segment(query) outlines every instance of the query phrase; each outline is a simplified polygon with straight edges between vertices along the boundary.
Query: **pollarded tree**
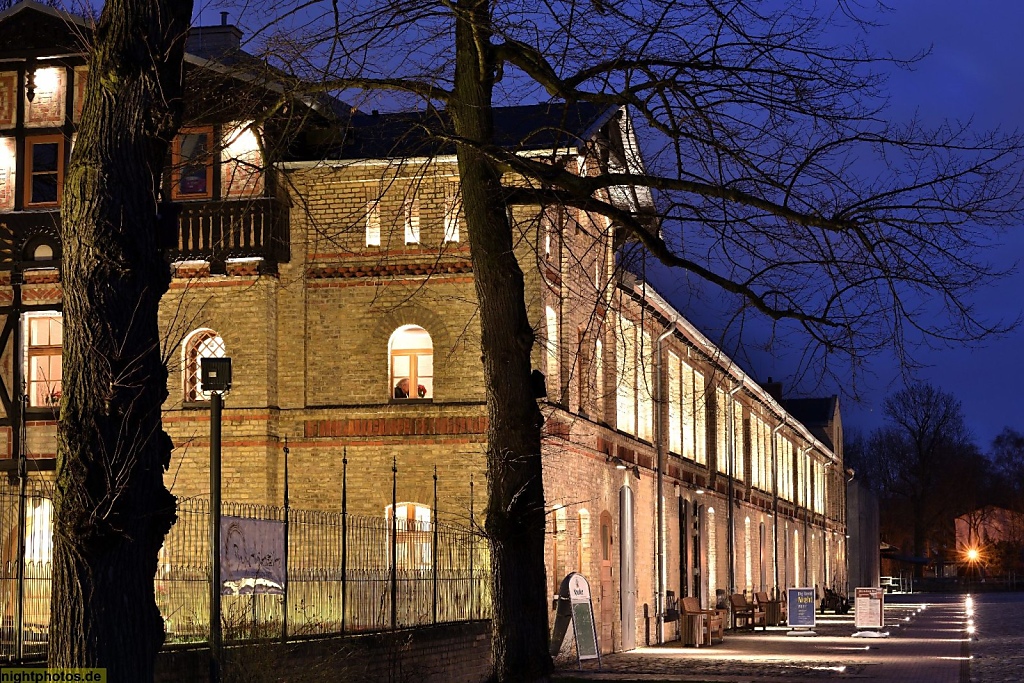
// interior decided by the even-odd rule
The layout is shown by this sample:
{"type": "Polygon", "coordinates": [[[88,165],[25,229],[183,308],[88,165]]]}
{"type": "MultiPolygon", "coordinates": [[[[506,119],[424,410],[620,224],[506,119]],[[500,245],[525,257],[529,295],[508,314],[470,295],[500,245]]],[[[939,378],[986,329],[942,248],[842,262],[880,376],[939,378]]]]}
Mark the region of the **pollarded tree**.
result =
{"type": "Polygon", "coordinates": [[[155,602],[154,585],[158,552],[174,519],[175,500],[162,483],[172,444],[160,425],[168,373],[161,359],[157,307],[171,279],[159,248],[157,192],[170,141],[176,133],[180,118],[184,40],[191,15],[191,0],[108,0],[90,37],[89,77],[80,127],[65,180],[62,215],[64,329],[63,334],[63,395],[59,422],[49,663],[56,667],[105,667],[111,682],[152,681],[156,654],[163,641],[163,624],[155,602]]]}
{"type": "Polygon", "coordinates": [[[737,301],[775,321],[794,321],[802,327],[810,348],[860,359],[874,350],[893,348],[903,358],[908,329],[943,339],[975,339],[997,328],[973,314],[969,295],[994,275],[977,255],[994,228],[1020,220],[1020,139],[949,124],[930,129],[915,121],[899,125],[886,121],[880,67],[885,67],[856,38],[869,24],[851,16],[849,3],[785,3],[775,7],[746,0],[564,0],[548,3],[488,0],[362,0],[346,5],[315,1],[260,5],[259,19],[276,18],[286,30],[260,29],[276,65],[297,75],[298,87],[388,97],[446,108],[449,114],[431,134],[456,146],[480,318],[489,425],[487,533],[492,547],[494,664],[499,681],[541,680],[551,671],[546,645],[547,607],[543,562],[544,508],[540,454],[541,417],[530,387],[530,356],[535,337],[524,301],[524,277],[514,252],[508,207],[560,204],[609,218],[622,239],[638,242],[659,260],[735,295],[737,301]],[[494,106],[548,96],[567,101],[626,108],[655,151],[650,164],[606,158],[600,172],[583,178],[564,164],[516,153],[495,137],[494,106]],[[640,214],[619,190],[632,185],[656,192],[657,211],[640,214]],[[501,182],[508,171],[525,180],[512,189],[501,182]]]}

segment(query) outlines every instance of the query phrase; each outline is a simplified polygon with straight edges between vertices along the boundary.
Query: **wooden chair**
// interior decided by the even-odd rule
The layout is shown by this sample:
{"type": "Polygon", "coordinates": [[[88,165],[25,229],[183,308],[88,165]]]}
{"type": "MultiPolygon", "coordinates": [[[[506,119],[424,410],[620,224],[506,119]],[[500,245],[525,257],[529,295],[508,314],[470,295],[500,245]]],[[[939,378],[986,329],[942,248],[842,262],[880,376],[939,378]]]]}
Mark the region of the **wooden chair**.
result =
{"type": "Polygon", "coordinates": [[[765,611],[765,617],[766,625],[779,626],[783,621],[783,602],[780,600],[774,600],[770,599],[767,592],[762,591],[754,593],[756,605],[765,611]]]}
{"type": "Polygon", "coordinates": [[[724,620],[716,610],[706,610],[701,608],[698,599],[693,596],[682,598],[680,614],[683,624],[683,643],[696,645],[705,644],[712,645],[715,637],[724,641],[724,620]]]}
{"type": "Polygon", "coordinates": [[[754,630],[755,626],[759,623],[763,630],[767,630],[765,610],[752,603],[748,603],[744,595],[735,593],[730,596],[730,602],[732,610],[732,629],[736,631],[738,622],[742,620],[745,626],[749,626],[750,630],[754,630]]]}

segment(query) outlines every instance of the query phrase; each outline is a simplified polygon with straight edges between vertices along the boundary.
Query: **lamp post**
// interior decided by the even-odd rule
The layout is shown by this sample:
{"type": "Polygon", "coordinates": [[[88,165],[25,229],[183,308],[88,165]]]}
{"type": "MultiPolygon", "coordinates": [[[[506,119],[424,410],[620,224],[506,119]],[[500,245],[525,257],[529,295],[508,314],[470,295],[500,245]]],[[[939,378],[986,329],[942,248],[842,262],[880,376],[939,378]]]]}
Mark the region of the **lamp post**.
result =
{"type": "Polygon", "coordinates": [[[231,388],[231,358],[205,358],[201,359],[201,391],[210,393],[211,402],[210,425],[210,559],[211,573],[210,596],[210,683],[220,683],[221,626],[220,621],[221,604],[220,543],[221,497],[221,421],[223,394],[231,388]]]}

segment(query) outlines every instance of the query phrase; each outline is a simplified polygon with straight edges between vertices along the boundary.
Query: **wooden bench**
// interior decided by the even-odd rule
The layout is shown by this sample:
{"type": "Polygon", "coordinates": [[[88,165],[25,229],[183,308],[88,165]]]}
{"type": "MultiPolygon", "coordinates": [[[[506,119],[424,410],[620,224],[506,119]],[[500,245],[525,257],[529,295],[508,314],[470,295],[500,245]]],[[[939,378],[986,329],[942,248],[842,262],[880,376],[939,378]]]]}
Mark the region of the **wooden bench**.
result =
{"type": "Polygon", "coordinates": [[[697,646],[703,644],[712,645],[714,637],[724,641],[724,620],[716,610],[707,610],[700,607],[699,600],[693,596],[682,598],[680,613],[682,624],[682,636],[684,644],[691,644],[697,646]]]}
{"type": "Polygon", "coordinates": [[[732,629],[736,630],[739,621],[743,621],[745,626],[749,626],[752,631],[758,623],[765,631],[767,627],[765,610],[752,603],[748,603],[744,595],[735,593],[730,596],[730,602],[732,614],[732,629]]]}

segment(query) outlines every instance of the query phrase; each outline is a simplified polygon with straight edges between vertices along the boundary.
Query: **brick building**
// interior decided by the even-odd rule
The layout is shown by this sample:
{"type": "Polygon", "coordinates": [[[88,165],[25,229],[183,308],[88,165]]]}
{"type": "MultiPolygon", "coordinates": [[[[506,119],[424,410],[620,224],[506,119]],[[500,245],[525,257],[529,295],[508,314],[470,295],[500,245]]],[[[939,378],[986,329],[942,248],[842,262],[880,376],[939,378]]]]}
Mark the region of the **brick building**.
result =
{"type": "MultiPolygon", "coordinates": [[[[288,148],[268,143],[275,130],[253,131],[243,113],[197,116],[175,143],[163,191],[182,208],[168,247],[174,278],[160,314],[170,372],[164,426],[176,445],[166,483],[177,496],[208,494],[209,409],[197,370],[202,356],[230,356],[235,374],[224,412],[223,488],[225,500],[280,505],[285,486],[283,446],[288,438],[290,505],[325,510],[339,508],[343,457],[358,514],[390,516],[392,467],[402,471],[398,513],[414,521],[429,520],[436,470],[440,520],[465,523],[471,508],[482,509],[486,423],[473,274],[460,208],[458,176],[452,149],[418,134],[424,123],[444,125],[444,113],[362,114],[326,101],[309,103],[309,124],[288,148]]],[[[713,602],[717,590],[751,593],[797,585],[845,587],[845,488],[838,401],[813,404],[817,422],[811,425],[741,370],[652,288],[623,267],[630,246],[607,220],[573,209],[513,210],[529,308],[538,333],[533,362],[546,380],[544,460],[545,491],[550,513],[547,565],[553,595],[566,572],[580,571],[591,581],[602,650],[632,649],[657,631],[667,592],[713,602]]],[[[4,298],[0,447],[10,471],[23,451],[40,478],[55,466],[55,410],[60,398],[60,248],[56,230],[62,173],[69,156],[87,72],[80,48],[63,15],[27,0],[0,15],[0,297],[4,298]]],[[[505,108],[495,114],[506,147],[587,174],[642,164],[626,110],[554,104],[505,108]]],[[[189,68],[204,69],[214,61],[245,70],[237,29],[225,25],[195,29],[189,40],[189,68]]],[[[653,203],[649,193],[617,187],[606,198],[636,212],[653,203]]]]}

